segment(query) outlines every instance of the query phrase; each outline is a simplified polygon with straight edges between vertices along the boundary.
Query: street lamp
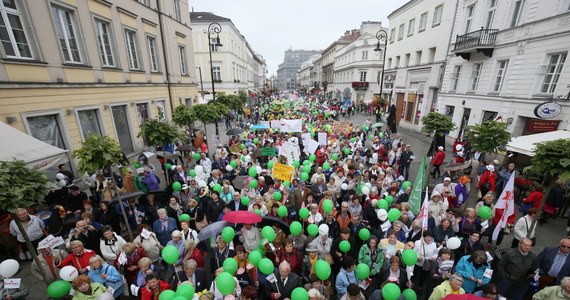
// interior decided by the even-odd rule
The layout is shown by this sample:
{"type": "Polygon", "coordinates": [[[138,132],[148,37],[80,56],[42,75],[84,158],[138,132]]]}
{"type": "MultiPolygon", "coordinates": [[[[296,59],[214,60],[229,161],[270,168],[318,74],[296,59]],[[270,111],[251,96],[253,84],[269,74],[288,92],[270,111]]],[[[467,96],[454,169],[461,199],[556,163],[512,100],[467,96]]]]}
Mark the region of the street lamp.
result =
{"type": "Polygon", "coordinates": [[[382,70],[381,75],[380,90],[379,101],[381,101],[382,97],[383,86],[384,76],[384,68],[386,55],[387,43],[387,37],[388,35],[386,31],[382,29],[381,29],[376,33],[376,37],[378,41],[376,47],[373,51],[383,51],[382,56],[383,54],[382,63],[382,70]],[[380,42],[383,41],[384,43],[384,49],[380,49],[380,42]]]}
{"type": "MultiPolygon", "coordinates": [[[[215,92],[214,75],[212,57],[212,47],[219,47],[223,46],[220,41],[219,34],[222,30],[222,28],[220,24],[216,22],[213,22],[209,24],[207,32],[208,42],[209,47],[210,67],[211,72],[212,92],[213,99],[211,100],[215,102],[215,92]],[[212,43],[211,34],[216,34],[216,38],[214,43],[212,43]]],[[[215,125],[216,135],[219,136],[218,121],[216,118],[215,125]]]]}

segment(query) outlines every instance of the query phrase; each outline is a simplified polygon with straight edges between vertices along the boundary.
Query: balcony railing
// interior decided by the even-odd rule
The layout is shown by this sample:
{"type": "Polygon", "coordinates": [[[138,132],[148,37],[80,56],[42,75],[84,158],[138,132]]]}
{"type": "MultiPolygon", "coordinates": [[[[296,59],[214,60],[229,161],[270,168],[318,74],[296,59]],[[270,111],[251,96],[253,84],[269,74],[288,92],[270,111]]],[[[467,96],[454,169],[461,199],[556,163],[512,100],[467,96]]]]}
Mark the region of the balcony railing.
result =
{"type": "Polygon", "coordinates": [[[364,90],[368,89],[369,85],[369,82],[352,82],[352,88],[356,90],[364,90]]]}
{"type": "Polygon", "coordinates": [[[454,52],[472,48],[485,48],[494,47],[498,30],[499,29],[482,29],[475,31],[462,35],[457,35],[454,47],[454,52]]]}

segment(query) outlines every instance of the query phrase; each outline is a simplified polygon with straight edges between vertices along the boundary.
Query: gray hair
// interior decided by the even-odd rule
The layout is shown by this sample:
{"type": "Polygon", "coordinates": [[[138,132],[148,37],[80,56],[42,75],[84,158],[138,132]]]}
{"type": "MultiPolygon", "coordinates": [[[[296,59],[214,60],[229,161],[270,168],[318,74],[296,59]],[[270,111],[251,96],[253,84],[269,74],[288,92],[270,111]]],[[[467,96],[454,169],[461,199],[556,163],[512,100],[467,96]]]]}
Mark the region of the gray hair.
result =
{"type": "Polygon", "coordinates": [[[194,259],[190,259],[184,262],[184,270],[189,269],[187,268],[192,268],[196,269],[197,267],[197,263],[194,259]]]}
{"type": "Polygon", "coordinates": [[[455,273],[451,275],[449,279],[450,283],[452,281],[460,282],[464,282],[464,280],[462,276],[457,273],[455,273]]]}
{"type": "Polygon", "coordinates": [[[280,270],[283,266],[283,268],[287,268],[290,272],[291,271],[291,267],[288,261],[283,261],[279,264],[279,268],[280,270]]]}
{"type": "Polygon", "coordinates": [[[565,277],[561,279],[561,283],[560,284],[562,288],[566,288],[566,287],[570,286],[570,276],[566,276],[568,277],[565,277]]]}
{"type": "Polygon", "coordinates": [[[161,208],[157,210],[157,214],[163,213],[167,214],[167,210],[165,208],[161,208]]]}
{"type": "Polygon", "coordinates": [[[171,235],[171,237],[182,237],[182,233],[178,230],[174,230],[171,235]]]}
{"type": "Polygon", "coordinates": [[[105,260],[100,256],[96,254],[94,255],[89,259],[89,263],[95,263],[93,262],[97,261],[101,262],[101,264],[105,263],[105,260]]]}

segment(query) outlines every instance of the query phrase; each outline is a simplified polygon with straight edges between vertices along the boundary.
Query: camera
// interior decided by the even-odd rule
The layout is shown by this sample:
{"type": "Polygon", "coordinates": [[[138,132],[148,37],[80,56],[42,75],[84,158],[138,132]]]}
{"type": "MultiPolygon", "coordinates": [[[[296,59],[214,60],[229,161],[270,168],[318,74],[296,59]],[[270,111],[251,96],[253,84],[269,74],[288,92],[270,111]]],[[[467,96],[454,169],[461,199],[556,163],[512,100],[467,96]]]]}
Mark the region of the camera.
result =
{"type": "Polygon", "coordinates": [[[85,225],[87,226],[83,226],[83,230],[87,231],[89,228],[89,226],[85,225]]]}

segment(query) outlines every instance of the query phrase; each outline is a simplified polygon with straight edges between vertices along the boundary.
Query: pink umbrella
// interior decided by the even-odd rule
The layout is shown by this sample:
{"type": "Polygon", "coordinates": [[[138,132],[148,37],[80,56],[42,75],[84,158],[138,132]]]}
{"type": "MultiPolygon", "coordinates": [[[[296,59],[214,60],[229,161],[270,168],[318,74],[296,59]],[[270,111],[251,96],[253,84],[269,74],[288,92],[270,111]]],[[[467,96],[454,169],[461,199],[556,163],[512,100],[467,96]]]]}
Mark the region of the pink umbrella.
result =
{"type": "Polygon", "coordinates": [[[242,224],[251,224],[258,223],[262,221],[261,217],[257,214],[253,212],[247,211],[231,211],[226,213],[225,213],[222,219],[223,220],[231,223],[242,224]]]}

